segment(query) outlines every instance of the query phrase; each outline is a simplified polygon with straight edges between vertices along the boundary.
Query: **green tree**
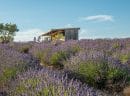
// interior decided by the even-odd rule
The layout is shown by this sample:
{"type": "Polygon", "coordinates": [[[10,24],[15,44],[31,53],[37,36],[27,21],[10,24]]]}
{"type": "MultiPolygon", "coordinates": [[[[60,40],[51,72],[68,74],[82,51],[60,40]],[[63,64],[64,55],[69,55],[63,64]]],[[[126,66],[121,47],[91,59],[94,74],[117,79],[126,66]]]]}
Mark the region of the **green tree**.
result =
{"type": "Polygon", "coordinates": [[[0,23],[0,42],[5,43],[7,43],[13,41],[14,37],[16,32],[20,30],[18,29],[16,24],[6,23],[7,24],[0,23]]]}

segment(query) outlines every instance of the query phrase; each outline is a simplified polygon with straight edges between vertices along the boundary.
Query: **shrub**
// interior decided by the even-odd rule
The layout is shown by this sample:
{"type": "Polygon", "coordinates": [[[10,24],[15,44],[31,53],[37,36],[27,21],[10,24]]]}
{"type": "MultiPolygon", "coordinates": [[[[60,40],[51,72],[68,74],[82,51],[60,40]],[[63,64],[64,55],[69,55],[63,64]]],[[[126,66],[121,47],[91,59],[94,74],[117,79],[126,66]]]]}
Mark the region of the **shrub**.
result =
{"type": "Polygon", "coordinates": [[[36,44],[32,42],[27,42],[29,43],[13,43],[8,45],[9,47],[21,53],[28,53],[30,48],[34,45],[32,44],[36,44]]]}
{"type": "Polygon", "coordinates": [[[72,45],[68,48],[69,49],[65,51],[68,52],[68,53],[71,57],[72,54],[72,56],[79,52],[80,50],[81,52],[81,49],[79,45],[77,44],[73,45],[72,45]]]}
{"type": "Polygon", "coordinates": [[[123,56],[123,54],[118,58],[120,59],[122,63],[126,63],[130,58],[130,54],[124,54],[123,56]]]}
{"type": "Polygon", "coordinates": [[[119,51],[121,52],[117,51],[113,53],[113,57],[117,58],[122,62],[120,63],[126,64],[130,58],[130,51],[128,49],[124,49],[124,50],[119,51]]]}
{"type": "Polygon", "coordinates": [[[21,53],[28,53],[29,51],[30,46],[26,46],[28,45],[24,46],[19,49],[21,53]]]}
{"type": "Polygon", "coordinates": [[[42,64],[50,66],[48,65],[51,65],[50,60],[50,55],[51,55],[50,51],[51,53],[50,49],[43,49],[45,50],[41,51],[38,52],[36,57],[38,57],[38,58],[42,64]]]}
{"type": "Polygon", "coordinates": [[[63,67],[62,61],[63,61],[68,58],[74,55],[78,52],[80,51],[80,47],[76,44],[75,44],[74,40],[72,43],[72,41],[70,42],[66,42],[56,45],[49,43],[45,43],[35,44],[30,51],[30,53],[34,56],[39,59],[42,64],[50,66],[50,65],[55,67],[59,65],[59,67],[63,67]]]}
{"type": "Polygon", "coordinates": [[[92,88],[87,86],[86,84],[81,84],[83,83],[72,80],[69,80],[67,76],[59,72],[54,71],[46,69],[43,69],[39,71],[34,70],[30,70],[22,74],[18,75],[17,80],[12,82],[12,86],[11,87],[8,91],[8,92],[10,95],[11,96],[19,96],[23,95],[32,96],[79,96],[77,95],[83,96],[87,96],[85,95],[92,96],[101,96],[101,95],[105,96],[106,94],[102,92],[98,91],[100,90],[96,91],[96,90],[92,88]]]}
{"type": "Polygon", "coordinates": [[[127,70],[123,69],[119,68],[121,69],[115,68],[109,68],[107,72],[107,79],[111,79],[116,80],[116,81],[121,79],[125,76],[127,76],[128,72],[127,74],[127,70]]]}
{"type": "Polygon", "coordinates": [[[12,48],[7,48],[3,46],[0,46],[0,86],[1,84],[0,89],[1,90],[4,88],[8,87],[11,80],[13,80],[17,74],[24,71],[30,67],[34,67],[35,65],[36,64],[32,64],[37,62],[33,62],[36,60],[33,60],[33,59],[30,55],[26,54],[22,54],[16,51],[11,49],[12,48]]]}
{"type": "Polygon", "coordinates": [[[106,67],[105,64],[103,65],[103,62],[99,62],[91,60],[84,63],[81,63],[79,66],[78,74],[79,74],[85,78],[85,80],[84,78],[85,82],[93,86],[100,87],[98,84],[98,86],[95,84],[99,83],[97,84],[102,83],[99,85],[104,86],[105,80],[104,81],[105,77],[106,73],[105,74],[105,69],[103,70],[103,66],[104,68],[106,67]],[[102,72],[104,71],[104,73],[102,72]]]}
{"type": "Polygon", "coordinates": [[[72,76],[71,74],[75,74],[74,77],[82,81],[82,82],[86,82],[88,84],[97,88],[101,88],[102,89],[104,88],[109,89],[110,87],[109,85],[112,85],[111,90],[117,91],[117,87],[122,90],[122,88],[126,85],[128,77],[128,69],[120,64],[119,60],[114,59],[110,57],[108,57],[104,55],[100,52],[95,52],[97,51],[88,53],[83,52],[78,54],[79,55],[73,56],[65,65],[64,63],[65,69],[71,72],[70,74],[72,76]],[[122,85],[121,86],[118,84],[122,83],[122,85]],[[108,81],[112,81],[110,82],[108,81]],[[107,83],[109,82],[109,84],[107,83]]]}
{"type": "Polygon", "coordinates": [[[30,52],[34,57],[39,59],[41,63],[42,64],[47,65],[51,65],[50,62],[50,57],[52,53],[52,50],[51,50],[53,46],[49,43],[42,43],[38,44],[39,43],[35,44],[31,49],[30,52]]]}
{"type": "Polygon", "coordinates": [[[6,68],[2,70],[4,71],[3,72],[0,76],[0,83],[1,87],[5,88],[3,87],[5,87],[7,83],[9,83],[10,80],[16,76],[18,70],[15,68],[6,68]]]}
{"type": "Polygon", "coordinates": [[[115,42],[112,46],[113,50],[120,49],[122,48],[122,46],[119,42],[115,42]]]}
{"type": "Polygon", "coordinates": [[[61,51],[60,51],[58,52],[57,52],[53,54],[52,55],[50,59],[51,64],[54,66],[59,67],[57,66],[62,67],[63,67],[62,61],[66,59],[66,53],[61,51]]]}

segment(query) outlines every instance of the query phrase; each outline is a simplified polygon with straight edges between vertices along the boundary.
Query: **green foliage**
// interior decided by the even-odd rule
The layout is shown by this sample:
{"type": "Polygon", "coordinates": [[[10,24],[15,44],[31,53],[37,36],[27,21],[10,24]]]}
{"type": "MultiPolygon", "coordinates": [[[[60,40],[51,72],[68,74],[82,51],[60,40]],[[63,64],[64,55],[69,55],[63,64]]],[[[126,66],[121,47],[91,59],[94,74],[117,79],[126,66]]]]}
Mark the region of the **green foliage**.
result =
{"type": "MultiPolygon", "coordinates": [[[[31,96],[35,95],[36,96],[62,96],[60,95],[61,89],[62,91],[63,89],[62,90],[61,87],[60,83],[57,87],[54,86],[56,85],[51,82],[48,84],[45,83],[44,87],[43,85],[41,89],[37,90],[36,88],[40,85],[42,81],[41,82],[42,79],[38,77],[36,78],[37,77],[32,77],[30,78],[29,78],[25,80],[21,81],[19,85],[17,85],[13,91],[14,91],[16,92],[11,92],[11,95],[9,96],[18,96],[24,93],[26,94],[27,92],[27,95],[31,96]],[[32,92],[33,90],[34,92],[35,93],[32,92]],[[28,86],[25,86],[26,85],[28,86]]],[[[69,92],[69,88],[68,90],[66,89],[65,88],[63,92],[63,96],[70,96],[66,94],[70,93],[69,92]]],[[[47,80],[43,81],[46,82],[46,81],[47,80]]]]}
{"type": "Polygon", "coordinates": [[[0,84],[3,85],[7,83],[9,81],[14,77],[15,77],[18,70],[16,67],[12,67],[14,68],[5,68],[3,71],[2,75],[0,79],[0,84]]]}
{"type": "Polygon", "coordinates": [[[74,54],[78,52],[81,50],[80,46],[76,45],[74,47],[73,45],[71,50],[72,54],[76,55],[74,54]]]}
{"type": "Polygon", "coordinates": [[[20,47],[19,50],[21,53],[28,53],[31,46],[29,45],[24,45],[20,47]]]}
{"type": "Polygon", "coordinates": [[[130,54],[129,53],[127,54],[120,54],[119,60],[120,59],[122,63],[126,63],[130,58],[130,54]]]}
{"type": "MultiPolygon", "coordinates": [[[[117,87],[121,88],[121,87],[125,86],[122,84],[123,86],[118,85],[119,82],[126,82],[126,80],[128,77],[128,70],[124,68],[121,68],[123,69],[117,67],[113,65],[110,65],[109,62],[102,59],[100,60],[101,59],[96,60],[98,59],[93,60],[89,59],[91,60],[88,60],[77,62],[78,64],[73,65],[73,68],[71,68],[72,67],[71,64],[68,63],[68,67],[70,67],[70,68],[67,69],[70,69],[72,71],[72,75],[75,76],[75,77],[83,82],[84,82],[91,86],[95,86],[94,87],[102,89],[103,88],[108,88],[116,90],[117,87]],[[112,88],[108,87],[109,84],[110,86],[111,84],[112,88]],[[110,81],[112,82],[109,82],[110,81]]],[[[76,61],[72,62],[74,63],[75,62],[76,64],[76,61]]]]}
{"type": "Polygon", "coordinates": [[[108,67],[106,66],[105,65],[103,62],[99,62],[90,60],[91,61],[88,61],[84,63],[82,63],[79,65],[78,74],[82,75],[80,76],[84,78],[85,82],[93,86],[97,86],[97,83],[101,82],[99,83],[104,83],[104,81],[103,81],[105,77],[106,73],[105,70],[106,68],[104,67],[108,67]],[[104,72],[103,71],[104,68],[104,72]]]}
{"type": "Polygon", "coordinates": [[[15,32],[19,31],[16,24],[13,24],[9,23],[11,24],[5,23],[7,24],[0,23],[0,42],[5,43],[7,43],[13,41],[14,35],[15,37],[15,32]]]}
{"type": "MultiPolygon", "coordinates": [[[[38,78],[32,78],[28,79],[25,79],[27,80],[23,81],[16,87],[14,91],[16,92],[12,93],[11,92],[11,96],[15,96],[19,95],[18,96],[22,94],[23,93],[27,94],[26,93],[30,96],[34,95],[37,96],[61,96],[61,91],[62,93],[63,91],[62,96],[71,96],[69,95],[70,93],[71,92],[75,93],[76,92],[75,88],[71,87],[68,89],[61,86],[63,85],[58,84],[60,85],[56,85],[51,82],[48,84],[46,85],[45,83],[44,87],[39,90],[36,90],[37,86],[39,86],[39,83],[40,85],[42,79],[38,78]],[[34,90],[34,93],[31,91],[34,90]],[[24,86],[27,85],[29,86],[24,86]],[[56,86],[58,87],[55,87],[56,86]],[[38,92],[35,92],[36,91],[38,92]]],[[[46,82],[45,80],[44,82],[46,82]]]]}
{"type": "Polygon", "coordinates": [[[22,72],[27,69],[27,64],[25,64],[25,63],[21,61],[19,65],[17,66],[16,66],[6,67],[8,66],[4,67],[3,71],[0,76],[0,85],[3,85],[4,87],[4,85],[9,83],[14,77],[15,79],[15,77],[18,73],[22,72]]]}
{"type": "Polygon", "coordinates": [[[48,65],[49,64],[48,59],[49,59],[48,56],[50,52],[50,48],[46,48],[44,49],[37,49],[39,50],[35,49],[34,50],[34,54],[33,55],[37,58],[38,58],[41,64],[48,65]]]}
{"type": "Polygon", "coordinates": [[[105,86],[106,90],[107,90],[111,92],[118,92],[122,91],[124,87],[128,84],[129,80],[128,78],[129,78],[128,74],[129,74],[127,70],[119,68],[120,69],[116,68],[109,68],[108,72],[107,70],[106,81],[107,79],[105,86]]]}
{"type": "Polygon", "coordinates": [[[27,91],[25,86],[22,84],[21,85],[16,87],[15,92],[15,94],[10,95],[13,96],[17,96],[15,95],[19,94],[23,93],[27,91]]]}
{"type": "MultiPolygon", "coordinates": [[[[62,94],[64,96],[70,96],[69,93],[70,92],[75,92],[77,90],[64,89],[61,89],[61,88],[60,84],[57,88],[53,85],[49,85],[49,86],[44,87],[46,88],[42,88],[44,89],[39,92],[41,94],[37,96],[44,96],[42,95],[47,96],[61,96],[60,93],[62,90],[64,90],[62,94]]],[[[72,89],[73,89],[73,88],[72,87],[72,89]]]]}
{"type": "Polygon", "coordinates": [[[63,66],[61,62],[66,59],[66,53],[62,51],[58,51],[60,52],[57,52],[52,55],[50,60],[52,65],[57,66],[63,66]]]}
{"type": "Polygon", "coordinates": [[[50,59],[48,57],[50,49],[49,48],[38,52],[37,51],[37,56],[40,60],[41,63],[47,65],[51,65],[48,59],[50,59]]]}
{"type": "Polygon", "coordinates": [[[117,80],[122,80],[120,79],[124,76],[127,76],[128,72],[127,74],[127,70],[120,69],[116,68],[109,68],[109,70],[107,72],[107,79],[110,80],[114,80],[112,81],[117,80]]]}
{"type": "MultiPolygon", "coordinates": [[[[58,94],[56,95],[57,92],[56,92],[56,88],[54,88],[54,86],[51,86],[51,85],[47,86],[40,91],[39,91],[38,96],[42,96],[43,94],[44,96],[58,96],[58,94]]],[[[58,91],[58,90],[57,91],[58,91]]]]}
{"type": "Polygon", "coordinates": [[[32,87],[30,88],[37,88],[35,87],[39,84],[40,80],[39,78],[32,78],[28,79],[22,82],[25,83],[26,83],[30,86],[32,87]]]}
{"type": "Polygon", "coordinates": [[[113,49],[119,49],[121,47],[121,43],[120,45],[117,41],[114,45],[113,43],[113,47],[112,45],[113,49]]]}
{"type": "Polygon", "coordinates": [[[38,84],[39,84],[40,80],[39,78],[29,78],[31,79],[26,79],[26,80],[21,82],[20,85],[15,88],[15,93],[14,93],[10,96],[16,96],[20,94],[28,92],[30,95],[31,96],[34,94],[29,90],[34,90],[38,84]],[[24,84],[27,84],[29,86],[24,86],[24,84]],[[29,89],[30,86],[31,89],[29,89]]]}

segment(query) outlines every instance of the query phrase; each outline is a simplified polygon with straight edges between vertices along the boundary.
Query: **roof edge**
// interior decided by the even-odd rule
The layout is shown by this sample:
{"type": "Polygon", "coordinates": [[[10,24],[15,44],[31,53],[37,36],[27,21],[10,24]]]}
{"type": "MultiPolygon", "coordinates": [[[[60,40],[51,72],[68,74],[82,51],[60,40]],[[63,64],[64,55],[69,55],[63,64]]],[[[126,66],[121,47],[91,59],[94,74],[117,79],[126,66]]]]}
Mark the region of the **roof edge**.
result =
{"type": "Polygon", "coordinates": [[[47,36],[55,31],[66,30],[70,30],[75,29],[80,30],[80,28],[78,27],[74,27],[76,28],[64,28],[52,29],[50,31],[43,34],[40,36],[47,36]]]}

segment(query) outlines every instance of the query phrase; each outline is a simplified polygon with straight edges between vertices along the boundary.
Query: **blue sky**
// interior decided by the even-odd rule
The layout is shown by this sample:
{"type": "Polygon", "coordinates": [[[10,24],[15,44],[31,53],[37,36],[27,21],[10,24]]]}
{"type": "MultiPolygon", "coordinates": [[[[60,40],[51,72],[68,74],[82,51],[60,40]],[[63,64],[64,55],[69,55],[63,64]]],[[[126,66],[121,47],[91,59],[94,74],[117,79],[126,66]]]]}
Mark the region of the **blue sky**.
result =
{"type": "Polygon", "coordinates": [[[15,41],[24,41],[33,40],[33,37],[41,34],[53,28],[74,27],[80,27],[81,29],[79,35],[80,39],[84,38],[88,39],[103,38],[123,38],[130,37],[130,8],[130,0],[0,0],[0,23],[15,23],[17,24],[20,31],[16,34],[15,41]]]}

